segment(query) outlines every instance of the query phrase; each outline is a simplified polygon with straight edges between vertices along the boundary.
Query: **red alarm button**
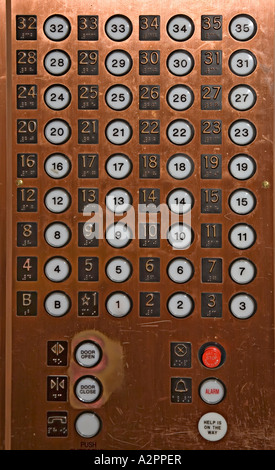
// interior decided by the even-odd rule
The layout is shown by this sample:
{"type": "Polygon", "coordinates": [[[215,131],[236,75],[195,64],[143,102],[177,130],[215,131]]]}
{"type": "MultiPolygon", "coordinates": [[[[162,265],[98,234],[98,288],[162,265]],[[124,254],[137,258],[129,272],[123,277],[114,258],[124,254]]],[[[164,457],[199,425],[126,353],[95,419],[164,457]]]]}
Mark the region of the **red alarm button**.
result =
{"type": "Polygon", "coordinates": [[[209,368],[214,368],[219,366],[221,362],[221,352],[219,348],[215,346],[208,346],[204,351],[202,357],[202,361],[205,366],[209,368]]]}

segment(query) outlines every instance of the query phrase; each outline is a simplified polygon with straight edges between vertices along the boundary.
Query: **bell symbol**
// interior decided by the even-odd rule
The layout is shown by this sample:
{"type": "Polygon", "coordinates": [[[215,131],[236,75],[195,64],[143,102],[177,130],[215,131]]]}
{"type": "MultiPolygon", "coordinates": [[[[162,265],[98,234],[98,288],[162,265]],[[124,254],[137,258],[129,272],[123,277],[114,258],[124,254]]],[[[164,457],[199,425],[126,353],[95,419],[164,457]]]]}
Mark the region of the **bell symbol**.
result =
{"type": "Polygon", "coordinates": [[[180,379],[177,383],[175,388],[175,392],[187,392],[188,390],[185,383],[183,379],[180,379]]]}

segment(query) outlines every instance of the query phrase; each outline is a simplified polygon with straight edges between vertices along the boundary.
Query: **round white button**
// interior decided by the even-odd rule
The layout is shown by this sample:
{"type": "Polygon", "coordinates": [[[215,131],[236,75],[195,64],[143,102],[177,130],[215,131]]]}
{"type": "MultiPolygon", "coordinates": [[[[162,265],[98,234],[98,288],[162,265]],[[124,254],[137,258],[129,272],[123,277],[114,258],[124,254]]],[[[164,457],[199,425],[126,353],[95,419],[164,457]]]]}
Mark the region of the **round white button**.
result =
{"type": "Polygon", "coordinates": [[[117,223],[112,224],[107,228],[106,233],[106,239],[107,241],[112,247],[117,248],[122,248],[126,246],[131,242],[132,238],[132,232],[130,228],[125,224],[120,222],[115,222],[117,223]]]}
{"type": "Polygon", "coordinates": [[[130,313],[130,312],[132,308],[132,303],[131,299],[126,293],[122,292],[113,292],[107,299],[106,304],[106,308],[109,314],[115,317],[123,317],[130,313]]]}
{"type": "Polygon", "coordinates": [[[192,242],[192,240],[193,236],[191,227],[186,224],[182,223],[174,223],[169,229],[168,233],[168,237],[167,237],[169,242],[173,247],[175,249],[185,249],[189,248],[192,242]]]}
{"type": "Polygon", "coordinates": [[[47,209],[52,212],[55,213],[61,213],[65,211],[69,208],[71,203],[71,199],[70,195],[65,189],[61,188],[56,188],[49,190],[46,194],[44,199],[44,203],[47,209]]]}
{"type": "Polygon", "coordinates": [[[132,273],[132,266],[130,262],[125,258],[120,257],[116,257],[108,261],[106,268],[106,274],[111,281],[116,282],[123,282],[127,281],[130,277],[132,273]]]}
{"type": "Polygon", "coordinates": [[[130,159],[126,155],[122,154],[114,154],[116,155],[111,155],[107,160],[105,168],[109,176],[115,179],[123,179],[127,177],[131,173],[132,169],[132,163],[130,159]]]}
{"type": "Polygon", "coordinates": [[[256,129],[255,125],[251,122],[247,120],[243,119],[241,119],[234,122],[230,125],[228,133],[229,133],[229,136],[233,143],[237,145],[243,146],[248,145],[253,142],[256,136],[256,129]]]}
{"type": "Polygon", "coordinates": [[[69,34],[71,29],[69,20],[65,17],[61,15],[53,15],[49,17],[48,17],[44,23],[43,29],[45,34],[50,40],[55,41],[61,41],[68,37],[69,34]]]}
{"type": "Polygon", "coordinates": [[[122,15],[115,15],[108,19],[108,20],[105,25],[105,31],[108,37],[114,41],[123,41],[125,40],[131,35],[132,31],[132,24],[130,20],[126,17],[122,15]]]}
{"type": "Polygon", "coordinates": [[[132,94],[129,88],[123,85],[114,85],[107,90],[105,97],[106,102],[109,107],[114,110],[119,111],[126,109],[131,105],[132,101],[132,94]]]}
{"type": "Polygon", "coordinates": [[[59,145],[63,144],[68,141],[71,135],[71,129],[68,123],[65,121],[61,119],[53,119],[46,124],[44,130],[44,134],[47,141],[54,145],[59,145]]]}
{"type": "Polygon", "coordinates": [[[70,104],[71,100],[71,94],[68,88],[63,85],[53,85],[49,87],[45,90],[44,96],[44,100],[46,104],[50,109],[55,110],[62,110],[66,108],[70,104]]]}
{"type": "Polygon", "coordinates": [[[92,438],[96,436],[99,432],[101,429],[101,421],[99,417],[94,413],[90,412],[87,412],[80,414],[77,418],[75,422],[75,428],[77,432],[81,437],[86,438],[92,438]]]}
{"type": "Polygon", "coordinates": [[[167,101],[170,107],[175,110],[178,111],[182,111],[187,109],[191,107],[194,101],[194,96],[193,92],[190,87],[189,87],[185,85],[176,85],[174,86],[168,90],[167,97],[167,101]]]}
{"type": "Polygon", "coordinates": [[[193,126],[189,121],[181,119],[180,119],[172,121],[168,126],[167,129],[167,136],[170,141],[171,142],[176,145],[184,145],[190,142],[192,139],[194,135],[194,130],[193,126]]]}
{"type": "Polygon", "coordinates": [[[132,198],[129,192],[122,188],[116,188],[112,190],[106,195],[106,205],[108,209],[116,214],[123,214],[123,213],[128,211],[132,205],[132,198]]]}
{"type": "Polygon", "coordinates": [[[47,72],[55,76],[59,76],[63,75],[70,69],[71,63],[70,57],[65,51],[61,50],[53,50],[49,52],[45,55],[44,62],[44,66],[47,72]]]}
{"type": "Polygon", "coordinates": [[[90,376],[86,376],[81,378],[76,382],[75,387],[75,394],[77,398],[81,401],[85,403],[92,403],[96,401],[100,398],[102,391],[102,387],[99,381],[99,380],[94,377],[90,376]]]}
{"type": "Polygon", "coordinates": [[[110,122],[106,127],[105,133],[107,138],[112,144],[117,145],[121,145],[125,144],[131,139],[132,135],[132,129],[130,125],[127,121],[123,120],[118,120],[118,119],[110,122]]]}
{"type": "Polygon", "coordinates": [[[237,75],[240,76],[247,76],[251,74],[255,69],[257,65],[257,60],[255,56],[251,51],[245,50],[237,50],[230,56],[229,61],[229,66],[232,72],[237,75]]]}
{"type": "Polygon", "coordinates": [[[253,315],[254,315],[257,309],[257,305],[255,300],[251,295],[244,293],[238,293],[231,298],[229,304],[229,308],[232,315],[239,319],[245,319],[249,318],[253,315]]]}
{"type": "Polygon", "coordinates": [[[194,60],[192,55],[188,52],[184,50],[178,50],[174,51],[168,56],[167,61],[167,67],[170,72],[174,75],[179,76],[184,76],[190,73],[192,70],[194,66],[194,60]]]}
{"type": "Polygon", "coordinates": [[[116,76],[122,76],[126,74],[131,70],[132,66],[132,59],[130,55],[128,52],[121,50],[117,50],[110,52],[107,56],[105,61],[105,65],[108,72],[116,76]]]}
{"type": "Polygon", "coordinates": [[[71,267],[70,264],[65,258],[61,257],[54,257],[50,259],[45,263],[44,270],[45,274],[48,279],[53,282],[61,282],[65,280],[69,277],[71,271],[71,267]]]}
{"type": "Polygon", "coordinates": [[[87,368],[91,368],[96,366],[101,360],[102,356],[102,350],[100,346],[96,343],[92,341],[87,340],[89,341],[84,341],[76,347],[75,352],[75,358],[77,363],[83,367],[87,368]]]}
{"type": "Polygon", "coordinates": [[[208,378],[201,383],[199,389],[199,393],[201,398],[204,402],[212,405],[220,403],[224,398],[225,396],[225,387],[223,383],[219,380],[215,378],[208,378]]]}
{"type": "Polygon", "coordinates": [[[194,200],[193,195],[187,190],[183,188],[179,188],[170,192],[167,197],[167,204],[170,210],[175,213],[180,214],[184,214],[190,211],[193,206],[194,200]]]}
{"type": "Polygon", "coordinates": [[[213,442],[221,440],[225,436],[227,432],[227,423],[224,417],[216,412],[210,412],[203,415],[200,419],[198,425],[198,429],[201,436],[208,441],[212,441],[213,442]]]}
{"type": "Polygon", "coordinates": [[[241,111],[245,111],[251,109],[255,104],[257,99],[257,95],[254,89],[251,87],[247,85],[238,85],[231,89],[229,93],[229,101],[232,107],[237,110],[241,111]]]}
{"type": "Polygon", "coordinates": [[[44,168],[48,176],[55,179],[59,179],[63,178],[68,175],[71,169],[71,163],[68,157],[63,154],[53,154],[48,157],[47,158],[44,165],[44,168]]]}
{"type": "Polygon", "coordinates": [[[229,232],[229,239],[231,243],[235,248],[240,249],[247,249],[249,248],[255,243],[256,239],[256,232],[250,225],[242,223],[244,224],[238,224],[231,228],[229,232]]]}
{"type": "Polygon", "coordinates": [[[192,20],[188,16],[184,15],[176,15],[171,18],[167,24],[167,32],[168,34],[171,38],[172,39],[176,41],[184,41],[188,39],[193,35],[194,31],[194,24],[192,20]]]}
{"type": "Polygon", "coordinates": [[[71,238],[71,231],[67,225],[61,222],[55,222],[47,226],[44,234],[46,242],[51,246],[57,248],[63,247],[64,246],[68,244],[71,238]]]}
{"type": "Polygon", "coordinates": [[[229,25],[229,29],[231,36],[235,39],[239,41],[247,41],[251,39],[256,33],[257,29],[257,25],[255,20],[249,15],[245,14],[242,14],[235,16],[231,21],[229,25]]]}
{"type": "Polygon", "coordinates": [[[256,205],[256,199],[253,193],[250,191],[246,189],[242,188],[243,189],[236,190],[230,195],[229,200],[229,205],[232,211],[240,215],[244,215],[249,213],[253,211],[256,205]]]}
{"type": "Polygon", "coordinates": [[[167,273],[169,277],[173,282],[178,283],[184,283],[189,281],[192,277],[194,273],[194,268],[191,262],[188,260],[184,258],[176,258],[172,260],[171,260],[167,268],[167,273]]]}
{"type": "Polygon", "coordinates": [[[231,159],[229,163],[229,170],[232,176],[237,179],[240,180],[245,180],[250,178],[255,174],[256,170],[256,164],[255,160],[251,157],[247,155],[243,154],[238,154],[231,159]]]}
{"type": "Polygon", "coordinates": [[[256,274],[256,267],[253,262],[247,259],[243,258],[239,258],[232,262],[229,268],[229,274],[233,281],[239,284],[247,284],[249,283],[255,278],[256,274]]]}
{"type": "Polygon", "coordinates": [[[189,316],[192,312],[194,308],[194,303],[192,297],[185,293],[182,292],[178,292],[170,296],[167,303],[167,307],[170,314],[178,318],[183,318],[189,316]]]}
{"type": "Polygon", "coordinates": [[[63,292],[59,291],[54,291],[56,292],[51,292],[46,298],[44,304],[45,309],[48,314],[54,317],[61,317],[68,313],[71,307],[71,301],[68,295],[63,292]]]}
{"type": "Polygon", "coordinates": [[[193,172],[194,170],[194,164],[192,159],[188,156],[184,154],[177,154],[170,157],[167,164],[167,170],[170,176],[174,178],[179,180],[188,178],[193,172]]]}

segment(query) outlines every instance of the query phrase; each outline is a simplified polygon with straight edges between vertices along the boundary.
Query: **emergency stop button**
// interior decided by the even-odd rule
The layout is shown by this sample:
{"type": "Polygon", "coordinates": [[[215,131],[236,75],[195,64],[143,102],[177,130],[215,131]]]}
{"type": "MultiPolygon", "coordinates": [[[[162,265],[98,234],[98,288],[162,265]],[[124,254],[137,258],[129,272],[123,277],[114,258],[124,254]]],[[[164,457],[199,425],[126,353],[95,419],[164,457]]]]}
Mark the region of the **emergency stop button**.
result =
{"type": "Polygon", "coordinates": [[[218,347],[214,346],[208,346],[205,350],[202,356],[202,361],[205,366],[209,368],[214,368],[219,366],[221,362],[221,358],[222,356],[221,352],[218,347]]]}
{"type": "Polygon", "coordinates": [[[210,369],[212,369],[216,368],[220,366],[224,363],[225,359],[225,350],[220,344],[212,342],[208,342],[210,343],[206,343],[202,346],[201,347],[199,351],[199,357],[202,364],[206,367],[210,369]]]}

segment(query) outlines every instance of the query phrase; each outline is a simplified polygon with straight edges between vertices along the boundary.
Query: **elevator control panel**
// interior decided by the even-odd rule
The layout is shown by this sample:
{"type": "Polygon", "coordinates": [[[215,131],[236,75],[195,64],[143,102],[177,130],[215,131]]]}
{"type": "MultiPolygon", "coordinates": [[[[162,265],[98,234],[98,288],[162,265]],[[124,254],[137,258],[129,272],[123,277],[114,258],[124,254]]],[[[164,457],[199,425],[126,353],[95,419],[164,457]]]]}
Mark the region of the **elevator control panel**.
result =
{"type": "Polygon", "coordinates": [[[1,15],[5,19],[1,37],[1,177],[1,315],[0,324],[1,448],[16,450],[270,450],[274,448],[274,230],[274,2],[207,2],[107,0],[51,2],[1,0],[1,15]]]}

